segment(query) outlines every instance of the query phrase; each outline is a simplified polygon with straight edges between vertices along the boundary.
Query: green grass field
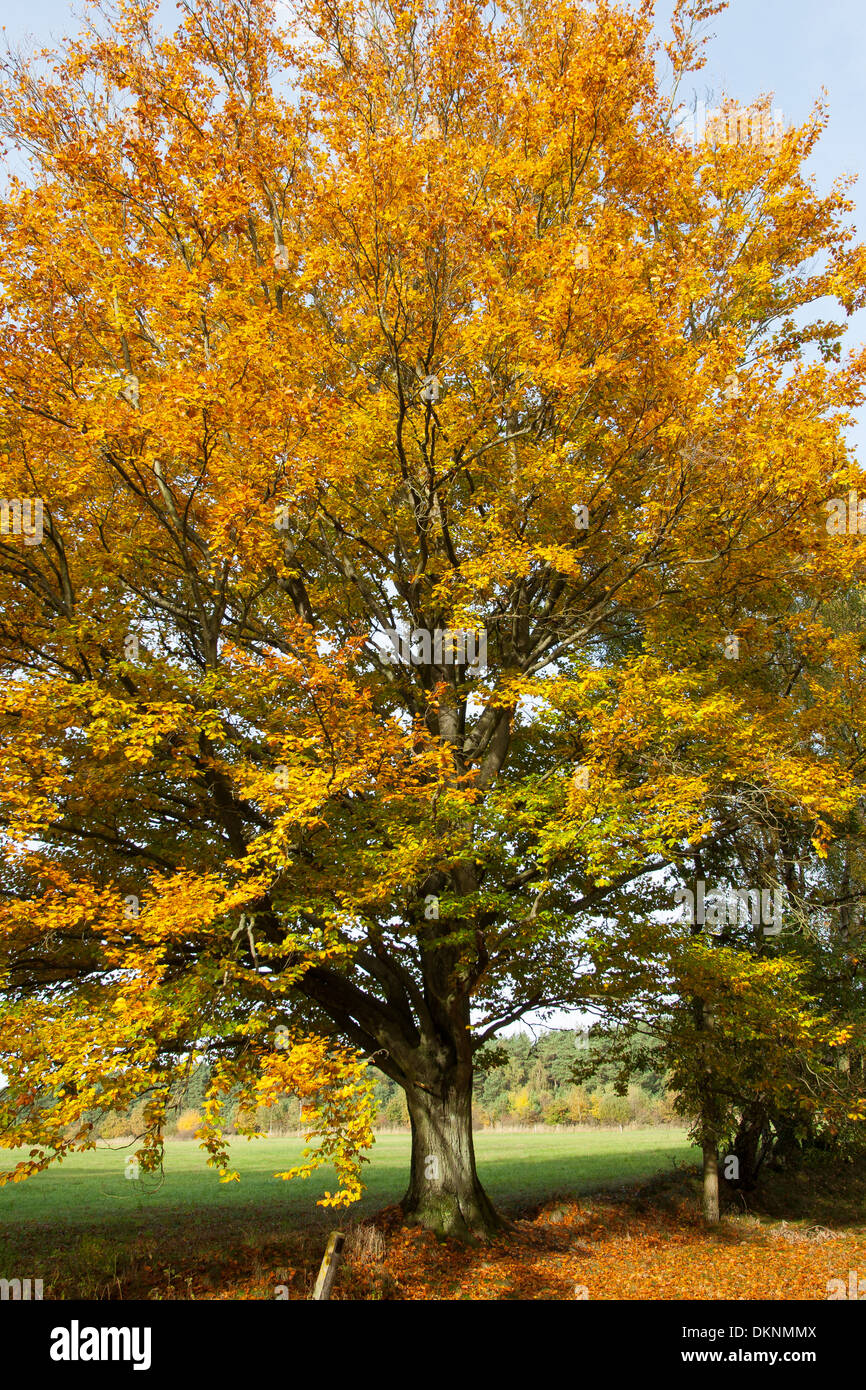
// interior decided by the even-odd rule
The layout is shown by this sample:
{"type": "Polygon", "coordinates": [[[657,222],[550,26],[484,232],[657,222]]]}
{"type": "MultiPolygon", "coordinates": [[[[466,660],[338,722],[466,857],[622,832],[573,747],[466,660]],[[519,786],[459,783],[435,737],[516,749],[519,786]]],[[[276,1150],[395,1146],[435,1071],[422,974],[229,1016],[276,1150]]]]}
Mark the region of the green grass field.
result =
{"type": "MultiPolygon", "coordinates": [[[[326,1187],[334,1188],[334,1176],[325,1170],[307,1181],[280,1181],[272,1174],[300,1160],[302,1140],[269,1138],[233,1144],[233,1160],[242,1180],[221,1185],[194,1141],[168,1141],[163,1182],[158,1189],[123,1177],[129,1149],[102,1149],[69,1158],[62,1165],[26,1181],[0,1188],[0,1274],[42,1277],[55,1296],[111,1296],[112,1285],[131,1297],[145,1274],[161,1277],[166,1296],[184,1296],[176,1281],[193,1253],[198,1263],[212,1264],[215,1284],[237,1252],[261,1251],[265,1262],[274,1258],[280,1243],[307,1233],[318,1240],[321,1228],[362,1218],[400,1199],[407,1183],[409,1135],[379,1135],[365,1166],[366,1190],[362,1201],[340,1216],[315,1204],[326,1187]]],[[[504,1211],[529,1208],[553,1197],[641,1182],[678,1161],[697,1160],[682,1129],[660,1127],[621,1131],[478,1133],[476,1143],[480,1176],[493,1201],[504,1211]]],[[[7,1151],[0,1156],[4,1168],[18,1156],[7,1151]]]]}

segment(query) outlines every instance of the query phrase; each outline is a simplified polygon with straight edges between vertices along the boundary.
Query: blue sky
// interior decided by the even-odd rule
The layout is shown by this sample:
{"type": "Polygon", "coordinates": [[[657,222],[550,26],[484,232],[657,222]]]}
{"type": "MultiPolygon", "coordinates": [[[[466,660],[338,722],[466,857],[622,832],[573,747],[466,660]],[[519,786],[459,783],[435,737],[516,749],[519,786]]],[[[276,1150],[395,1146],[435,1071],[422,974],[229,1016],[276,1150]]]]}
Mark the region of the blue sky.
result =
{"type": "MultiPolygon", "coordinates": [[[[746,105],[760,95],[774,94],[774,107],[781,107],[786,125],[805,122],[824,88],[829,108],[830,122],[808,166],[816,179],[818,192],[827,192],[841,175],[855,175],[859,181],[848,193],[857,207],[851,219],[860,239],[866,238],[866,192],[861,186],[866,168],[866,85],[863,78],[863,54],[866,43],[866,7],[861,0],[823,0],[817,4],[804,0],[734,0],[729,9],[711,20],[705,30],[715,36],[706,48],[707,66],[695,76],[681,98],[690,106],[693,93],[710,108],[725,94],[746,105]]],[[[866,312],[851,318],[844,346],[855,347],[866,338],[866,312]]],[[[866,455],[866,408],[853,435],[862,460],[866,455]]],[[[670,0],[657,6],[658,26],[664,33],[673,4],[670,0]]],[[[834,317],[841,312],[836,305],[821,305],[821,311],[834,317]]]]}
{"type": "MultiPolygon", "coordinates": [[[[819,5],[806,0],[733,0],[729,10],[713,19],[706,28],[716,36],[710,46],[708,67],[699,75],[699,82],[717,95],[725,88],[731,96],[746,102],[760,93],[773,92],[787,119],[798,122],[805,118],[823,86],[827,89],[831,104],[832,122],[814,167],[827,186],[838,172],[862,172],[864,161],[863,129],[866,122],[866,86],[862,78],[864,46],[866,42],[866,9],[861,0],[823,0],[819,5]]],[[[29,0],[3,19],[4,32],[13,44],[31,37],[41,44],[78,29],[72,5],[63,0],[29,0]]],[[[660,30],[666,31],[666,18],[673,6],[670,0],[661,0],[657,7],[660,30]]]]}
{"type": "MultiPolygon", "coordinates": [[[[708,66],[699,76],[698,94],[704,97],[704,88],[718,97],[723,90],[744,103],[762,93],[773,92],[788,121],[803,121],[823,87],[827,89],[831,106],[831,123],[813,167],[826,188],[839,172],[862,173],[864,162],[863,130],[866,125],[866,88],[862,76],[866,28],[866,9],[861,0],[823,0],[818,5],[808,0],[734,0],[729,9],[712,20],[706,29],[716,36],[710,45],[708,66]]],[[[67,0],[28,0],[12,15],[4,15],[4,31],[13,44],[33,37],[39,45],[80,28],[67,0]]],[[[670,0],[661,0],[657,7],[660,30],[667,31],[666,18],[673,7],[670,0]]]]}

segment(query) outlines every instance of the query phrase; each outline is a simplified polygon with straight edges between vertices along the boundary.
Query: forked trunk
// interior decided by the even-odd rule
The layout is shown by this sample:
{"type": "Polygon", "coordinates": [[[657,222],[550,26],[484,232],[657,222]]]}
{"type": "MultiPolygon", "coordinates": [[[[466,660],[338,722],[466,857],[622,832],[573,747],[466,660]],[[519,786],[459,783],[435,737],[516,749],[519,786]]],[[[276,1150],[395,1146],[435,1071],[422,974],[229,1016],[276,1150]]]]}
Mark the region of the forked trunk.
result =
{"type": "Polygon", "coordinates": [[[405,1089],[411,1125],[412,1141],[410,1183],[402,1204],[406,1224],[420,1225],[437,1233],[463,1239],[487,1237],[505,1225],[485,1193],[477,1176],[471,1117],[472,1082],[470,1070],[466,1076],[454,1071],[438,1083],[435,1092],[414,1085],[405,1089]]]}

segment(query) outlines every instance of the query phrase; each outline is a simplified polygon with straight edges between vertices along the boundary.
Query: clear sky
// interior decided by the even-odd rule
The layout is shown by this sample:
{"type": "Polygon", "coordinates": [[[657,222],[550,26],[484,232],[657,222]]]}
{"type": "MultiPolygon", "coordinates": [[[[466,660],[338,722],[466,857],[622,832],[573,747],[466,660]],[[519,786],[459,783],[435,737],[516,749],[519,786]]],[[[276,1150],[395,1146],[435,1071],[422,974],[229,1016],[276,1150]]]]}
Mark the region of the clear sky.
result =
{"type": "MultiPolygon", "coordinates": [[[[825,90],[830,122],[807,168],[814,173],[819,193],[827,192],[841,175],[857,175],[858,183],[848,192],[857,207],[851,218],[859,238],[866,239],[866,90],[863,53],[866,46],[866,2],[856,0],[733,0],[729,8],[707,24],[706,31],[715,36],[706,48],[707,66],[691,80],[691,89],[683,92],[682,101],[691,106],[693,93],[710,108],[725,94],[746,105],[760,95],[774,94],[774,107],[782,110],[786,125],[804,122],[825,90]]],[[[866,311],[851,318],[843,347],[855,348],[866,338],[866,311]]],[[[861,462],[866,456],[866,412],[864,408],[851,438],[857,445],[861,462]]],[[[665,33],[673,0],[661,0],[656,9],[658,29],[665,33]]],[[[822,316],[836,316],[843,311],[836,304],[821,306],[822,316]]]]}

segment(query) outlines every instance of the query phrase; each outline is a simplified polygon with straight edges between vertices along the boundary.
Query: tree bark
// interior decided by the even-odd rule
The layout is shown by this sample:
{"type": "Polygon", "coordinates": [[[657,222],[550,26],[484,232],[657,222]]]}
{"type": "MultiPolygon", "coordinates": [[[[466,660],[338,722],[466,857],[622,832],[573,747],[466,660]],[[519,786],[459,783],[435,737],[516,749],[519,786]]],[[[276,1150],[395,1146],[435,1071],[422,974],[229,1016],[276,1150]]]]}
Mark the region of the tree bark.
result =
{"type": "Polygon", "coordinates": [[[420,1225],[442,1236],[453,1236],[463,1239],[485,1239],[506,1224],[494,1209],[477,1176],[472,1131],[472,1078],[470,1068],[451,1069],[437,1081],[434,1089],[410,1084],[405,1087],[411,1126],[412,1142],[410,1180],[402,1205],[405,1220],[408,1225],[420,1225]]]}
{"type": "Polygon", "coordinates": [[[757,1103],[745,1108],[741,1116],[733,1146],[733,1156],[737,1159],[738,1169],[736,1178],[730,1180],[732,1185],[746,1191],[752,1191],[756,1187],[760,1170],[767,1154],[770,1138],[770,1124],[765,1108],[757,1103]]]}
{"type": "Polygon", "coordinates": [[[474,950],[453,944],[455,936],[465,932],[465,919],[438,917],[439,894],[449,887],[465,898],[478,889],[475,866],[453,865],[448,876],[436,871],[419,884],[417,930],[420,977],[381,950],[361,950],[357,960],[379,988],[379,995],[365,991],[346,977],[316,965],[304,971],[300,991],[324,1009],[346,1039],[375,1058],[376,1066],[404,1090],[412,1132],[410,1182],[401,1206],[406,1223],[465,1240],[483,1239],[510,1224],[498,1215],[478,1179],[472,1132],[473,1059],[477,1044],[470,1029],[472,991],[488,962],[482,927],[476,924],[474,950]],[[431,899],[437,912],[421,917],[421,909],[431,899]]]}
{"type": "Polygon", "coordinates": [[[705,1143],[703,1147],[703,1210],[704,1218],[708,1224],[717,1224],[719,1220],[719,1197],[718,1152],[714,1145],[705,1143]]]}

